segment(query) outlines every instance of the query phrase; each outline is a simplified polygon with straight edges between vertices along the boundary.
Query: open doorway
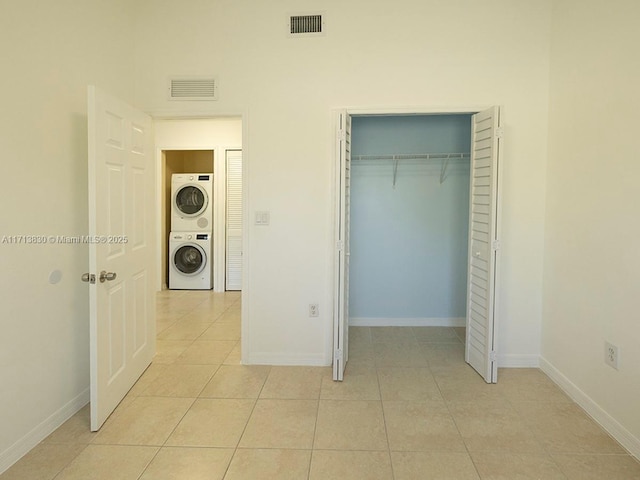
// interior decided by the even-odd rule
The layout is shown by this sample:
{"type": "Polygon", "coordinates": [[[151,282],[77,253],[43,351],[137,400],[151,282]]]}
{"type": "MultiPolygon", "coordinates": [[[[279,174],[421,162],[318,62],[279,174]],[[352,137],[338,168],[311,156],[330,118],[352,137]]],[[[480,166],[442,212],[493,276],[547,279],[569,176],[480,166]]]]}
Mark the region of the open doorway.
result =
{"type": "Polygon", "coordinates": [[[158,120],[154,122],[156,142],[158,173],[158,262],[159,270],[158,291],[168,288],[169,266],[169,239],[173,204],[171,179],[174,174],[211,174],[209,191],[202,194],[208,197],[211,226],[206,228],[211,237],[212,279],[211,288],[216,292],[241,290],[242,258],[242,120],[239,116],[202,119],[180,119],[158,120]],[[230,273],[233,282],[226,282],[230,273]],[[233,227],[227,228],[230,219],[233,227]]]}

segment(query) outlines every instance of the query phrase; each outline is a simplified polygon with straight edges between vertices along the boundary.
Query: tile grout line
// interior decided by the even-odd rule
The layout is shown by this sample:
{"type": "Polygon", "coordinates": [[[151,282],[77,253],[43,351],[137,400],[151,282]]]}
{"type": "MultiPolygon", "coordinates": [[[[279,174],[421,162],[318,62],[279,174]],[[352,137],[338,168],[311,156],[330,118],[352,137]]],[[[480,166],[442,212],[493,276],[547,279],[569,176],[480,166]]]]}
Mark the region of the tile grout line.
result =
{"type": "MultiPolygon", "coordinates": [[[[90,443],[86,443],[83,448],[71,459],[52,477],[51,476],[51,480],[54,480],[60,476],[64,470],[65,470],[79,457],[81,453],[85,451],[89,445],[92,445],[90,443]]],[[[2,475],[4,474],[0,474],[0,478],[2,475]]]]}
{"type": "Polygon", "coordinates": [[[242,430],[239,436],[228,464],[222,476],[222,480],[226,478],[229,471],[231,465],[234,459],[239,448],[239,445],[246,431],[249,422],[254,412],[263,389],[271,372],[271,368],[268,374],[263,383],[258,393],[256,398],[254,399],[254,403],[250,413],[249,414],[242,430]]]}
{"type": "Polygon", "coordinates": [[[427,360],[428,367],[433,379],[433,380],[437,387],[451,420],[452,421],[465,448],[466,453],[472,464],[478,479],[482,478],[475,461],[462,434],[454,416],[451,411],[449,406],[450,402],[447,401],[443,393],[440,385],[437,380],[431,367],[431,363],[427,360]]]}
{"type": "Polygon", "coordinates": [[[318,421],[320,410],[320,403],[322,395],[322,386],[324,379],[324,375],[320,375],[320,387],[318,393],[316,413],[313,431],[313,438],[311,446],[309,461],[307,472],[307,480],[309,480],[311,476],[311,469],[313,461],[314,453],[316,449],[316,441],[318,421]]]}
{"type": "MultiPolygon", "coordinates": [[[[380,384],[379,372],[379,368],[376,364],[374,367],[376,372],[376,379],[378,387],[378,391],[380,399],[380,403],[383,417],[383,422],[385,430],[385,436],[387,443],[387,450],[391,471],[392,479],[395,480],[395,473],[392,456],[386,418],[384,406],[383,397],[380,384]]],[[[375,357],[374,362],[375,364],[375,357]]]]}

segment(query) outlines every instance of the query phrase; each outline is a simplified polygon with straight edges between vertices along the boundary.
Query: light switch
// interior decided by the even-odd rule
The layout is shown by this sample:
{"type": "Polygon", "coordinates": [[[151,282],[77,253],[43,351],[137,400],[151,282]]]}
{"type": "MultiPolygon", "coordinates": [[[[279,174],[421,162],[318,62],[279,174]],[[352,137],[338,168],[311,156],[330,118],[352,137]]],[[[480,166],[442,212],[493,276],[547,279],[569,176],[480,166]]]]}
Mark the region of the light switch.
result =
{"type": "Polygon", "coordinates": [[[270,212],[266,211],[261,211],[259,212],[255,212],[255,225],[259,225],[264,226],[269,225],[270,221],[270,212]]]}

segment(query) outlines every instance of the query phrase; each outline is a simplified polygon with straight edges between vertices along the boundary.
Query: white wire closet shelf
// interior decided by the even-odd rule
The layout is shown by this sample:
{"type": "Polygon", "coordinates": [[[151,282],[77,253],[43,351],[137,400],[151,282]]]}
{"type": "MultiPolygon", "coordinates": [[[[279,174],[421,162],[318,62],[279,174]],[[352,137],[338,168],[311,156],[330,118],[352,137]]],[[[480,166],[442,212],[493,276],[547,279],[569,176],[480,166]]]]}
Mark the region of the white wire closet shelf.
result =
{"type": "Polygon", "coordinates": [[[396,186],[397,172],[399,162],[403,160],[424,160],[429,161],[433,160],[442,162],[440,174],[440,183],[441,185],[446,177],[446,171],[450,160],[454,159],[459,160],[470,159],[470,153],[427,153],[423,154],[398,154],[376,155],[352,155],[351,160],[356,162],[361,161],[393,161],[393,189],[396,186]]]}

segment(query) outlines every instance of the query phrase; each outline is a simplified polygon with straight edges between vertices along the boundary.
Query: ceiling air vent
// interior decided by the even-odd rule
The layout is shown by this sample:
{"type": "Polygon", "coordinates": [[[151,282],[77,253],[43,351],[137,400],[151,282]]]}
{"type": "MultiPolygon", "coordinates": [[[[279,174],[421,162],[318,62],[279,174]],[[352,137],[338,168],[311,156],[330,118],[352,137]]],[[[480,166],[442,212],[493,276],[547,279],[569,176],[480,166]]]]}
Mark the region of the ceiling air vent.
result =
{"type": "Polygon", "coordinates": [[[324,32],[324,20],[322,14],[311,14],[309,15],[291,15],[289,18],[289,35],[294,36],[322,35],[324,32]]]}
{"type": "Polygon", "coordinates": [[[169,100],[191,100],[208,101],[217,100],[217,83],[215,78],[207,77],[174,77],[169,80],[169,100]]]}

